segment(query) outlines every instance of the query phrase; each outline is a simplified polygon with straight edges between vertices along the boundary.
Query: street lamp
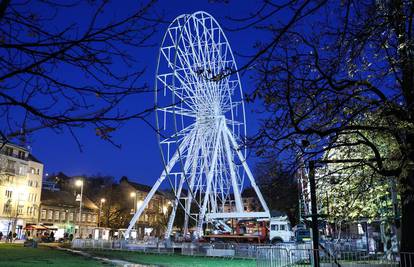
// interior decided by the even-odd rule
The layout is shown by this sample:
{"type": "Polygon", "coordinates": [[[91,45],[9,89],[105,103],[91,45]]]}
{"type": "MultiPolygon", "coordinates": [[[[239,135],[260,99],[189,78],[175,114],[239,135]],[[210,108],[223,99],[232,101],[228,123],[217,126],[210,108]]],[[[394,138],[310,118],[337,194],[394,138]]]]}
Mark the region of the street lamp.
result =
{"type": "MultiPolygon", "coordinates": [[[[136,192],[132,192],[131,191],[130,196],[133,200],[133,209],[131,210],[131,214],[134,215],[135,211],[136,213],[137,207],[137,196],[136,192]]],[[[137,229],[136,224],[135,227],[134,225],[135,229],[137,229]]]]}
{"type": "Polygon", "coordinates": [[[77,180],[76,180],[75,184],[76,186],[81,188],[80,199],[79,198],[80,203],[79,210],[79,235],[80,239],[82,237],[81,232],[81,225],[82,209],[83,192],[83,180],[79,179],[77,180]]]}
{"type": "Polygon", "coordinates": [[[133,200],[133,209],[131,210],[131,214],[135,213],[137,201],[136,197],[136,195],[137,197],[136,192],[132,192],[131,191],[130,196],[133,200]]]}
{"type": "Polygon", "coordinates": [[[98,227],[100,227],[100,223],[102,210],[102,206],[106,201],[106,199],[105,198],[101,198],[100,201],[100,206],[98,216],[98,227]]]}

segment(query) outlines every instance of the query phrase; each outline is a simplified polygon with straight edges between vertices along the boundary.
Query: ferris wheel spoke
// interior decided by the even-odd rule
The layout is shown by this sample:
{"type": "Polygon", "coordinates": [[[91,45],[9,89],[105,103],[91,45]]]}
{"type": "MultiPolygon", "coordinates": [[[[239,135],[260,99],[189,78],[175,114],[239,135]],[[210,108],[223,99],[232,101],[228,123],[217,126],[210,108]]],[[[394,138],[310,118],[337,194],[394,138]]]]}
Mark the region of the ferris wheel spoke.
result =
{"type": "Polygon", "coordinates": [[[171,106],[169,107],[161,108],[157,108],[158,111],[166,112],[172,114],[180,115],[193,118],[196,118],[196,113],[195,115],[194,111],[182,108],[179,108],[175,106],[171,106]]]}
{"type": "Polygon", "coordinates": [[[160,144],[177,143],[187,136],[189,132],[190,132],[195,128],[195,124],[191,124],[185,128],[181,130],[176,132],[170,136],[165,137],[164,139],[160,141],[162,143],[160,144]]]}
{"type": "MultiPolygon", "coordinates": [[[[192,103],[188,103],[188,100],[179,93],[180,87],[175,87],[171,84],[166,81],[169,79],[171,79],[170,76],[173,77],[173,74],[169,73],[167,74],[158,74],[157,77],[157,81],[159,81],[163,86],[164,91],[163,94],[166,95],[165,89],[167,89],[176,95],[180,100],[181,101],[185,103],[189,109],[192,109],[193,105],[192,103]]],[[[183,86],[188,86],[184,84],[183,86]]]]}

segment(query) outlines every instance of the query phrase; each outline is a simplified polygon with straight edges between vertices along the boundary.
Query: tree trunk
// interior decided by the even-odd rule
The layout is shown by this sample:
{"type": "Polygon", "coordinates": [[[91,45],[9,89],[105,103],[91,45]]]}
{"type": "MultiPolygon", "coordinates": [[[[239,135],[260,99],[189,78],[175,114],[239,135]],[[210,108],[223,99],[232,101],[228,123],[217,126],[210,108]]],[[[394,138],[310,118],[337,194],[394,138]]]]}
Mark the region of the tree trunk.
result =
{"type": "Polygon", "coordinates": [[[405,178],[402,185],[403,189],[401,195],[402,216],[401,225],[401,247],[400,252],[414,252],[414,173],[413,166],[409,166],[409,168],[406,179],[405,178]]]}
{"type": "Polygon", "coordinates": [[[0,2],[0,21],[4,16],[5,12],[10,3],[10,0],[3,0],[1,1],[0,2]]]}

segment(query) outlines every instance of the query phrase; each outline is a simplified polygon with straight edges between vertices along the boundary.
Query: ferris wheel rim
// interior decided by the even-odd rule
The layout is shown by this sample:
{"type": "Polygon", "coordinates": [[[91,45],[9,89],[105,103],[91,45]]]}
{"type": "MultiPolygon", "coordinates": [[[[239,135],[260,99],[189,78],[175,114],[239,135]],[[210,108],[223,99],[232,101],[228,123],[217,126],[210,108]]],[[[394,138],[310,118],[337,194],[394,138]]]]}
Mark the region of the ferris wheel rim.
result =
{"type": "MultiPolygon", "coordinates": [[[[200,15],[204,15],[211,19],[219,29],[220,34],[224,37],[226,44],[229,49],[230,57],[235,67],[234,74],[236,75],[236,79],[238,83],[238,89],[240,97],[239,101],[241,105],[242,114],[240,120],[243,125],[241,137],[242,137],[244,142],[245,141],[247,134],[246,116],[245,111],[245,106],[241,81],[233,51],[227,37],[224,32],[217,20],[209,13],[204,11],[197,11],[190,14],[182,14],[176,17],[169,25],[163,37],[158,55],[157,65],[155,79],[155,92],[154,97],[155,104],[156,110],[158,107],[158,85],[157,78],[159,74],[160,65],[161,59],[161,51],[168,35],[168,31],[175,23],[181,19],[185,18],[184,24],[180,26],[179,40],[175,43],[174,48],[176,52],[183,35],[183,29],[189,22],[191,18],[199,20],[200,19],[195,16],[200,15]]],[[[161,128],[159,124],[159,116],[158,112],[155,112],[156,116],[156,120],[157,140],[160,147],[161,152],[163,155],[161,144],[161,128]]],[[[175,72],[178,55],[179,54],[175,53],[174,58],[174,67],[173,72],[175,72]]],[[[175,110],[173,110],[173,115],[175,123],[178,115],[175,110]]],[[[175,133],[178,133],[179,131],[178,127],[174,127],[175,133]]],[[[175,83],[176,75],[173,75],[173,83],[175,83]]],[[[244,147],[244,153],[246,156],[246,147],[244,147]]],[[[234,103],[233,99],[231,97],[232,103],[234,103]]],[[[174,107],[176,105],[173,103],[174,107]]],[[[165,157],[162,155],[163,159],[165,157]]]]}
{"type": "MultiPolygon", "coordinates": [[[[242,130],[239,137],[242,137],[245,142],[247,131],[246,118],[243,93],[240,76],[238,70],[236,61],[228,39],[220,25],[212,15],[203,11],[198,11],[191,14],[183,14],[177,17],[171,22],[166,31],[162,40],[158,57],[155,79],[155,105],[158,110],[158,78],[160,73],[161,51],[165,45],[166,39],[170,29],[173,25],[178,24],[180,20],[185,19],[184,23],[179,28],[179,36],[174,45],[174,52],[175,50],[173,68],[171,68],[173,83],[173,88],[175,88],[175,84],[177,79],[176,75],[177,67],[177,60],[179,56],[177,52],[184,34],[183,33],[185,28],[191,19],[198,22],[200,21],[199,15],[208,17],[218,28],[220,36],[224,37],[226,48],[228,49],[231,62],[234,66],[235,75],[235,79],[237,83],[239,97],[239,101],[241,105],[241,118],[242,130]]],[[[177,115],[176,111],[174,108],[172,113],[174,128],[175,142],[179,156],[179,160],[181,165],[181,169],[185,177],[186,177],[183,160],[182,152],[179,145],[182,140],[178,140],[178,134],[182,129],[178,128],[177,120],[179,116],[183,117],[183,114],[177,115]]],[[[163,164],[165,169],[169,160],[169,154],[166,158],[165,153],[163,148],[162,141],[161,129],[159,121],[159,115],[156,110],[156,113],[157,140],[163,164]]],[[[233,114],[233,108],[230,108],[232,121],[238,116],[233,114]]],[[[232,94],[229,95],[231,106],[235,103],[232,94]]],[[[210,29],[201,23],[205,31],[210,29]]],[[[173,100],[175,99],[176,95],[174,91],[172,91],[173,100]]],[[[244,145],[244,155],[246,155],[247,148],[244,145]]],[[[234,129],[234,120],[233,123],[233,131],[234,129]]],[[[172,101],[174,106],[175,107],[174,101],[172,101]]],[[[188,184],[187,177],[186,180],[188,184]]]]}

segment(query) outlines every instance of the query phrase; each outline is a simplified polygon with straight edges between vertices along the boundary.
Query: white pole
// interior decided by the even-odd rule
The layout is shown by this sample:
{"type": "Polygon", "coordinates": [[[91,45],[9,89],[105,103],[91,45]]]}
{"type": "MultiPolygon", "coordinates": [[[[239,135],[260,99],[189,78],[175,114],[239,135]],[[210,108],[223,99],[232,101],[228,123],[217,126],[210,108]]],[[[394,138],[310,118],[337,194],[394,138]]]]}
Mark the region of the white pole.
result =
{"type": "Polygon", "coordinates": [[[187,156],[186,161],[184,167],[184,171],[181,175],[181,179],[180,180],[178,189],[176,193],[176,199],[174,200],[173,209],[170,215],[169,220],[167,226],[167,230],[166,230],[164,238],[167,239],[170,237],[172,230],[178,205],[179,205],[180,198],[184,182],[186,177],[185,176],[189,168],[191,160],[192,160],[190,156],[193,154],[193,149],[195,141],[196,138],[194,134],[190,134],[191,142],[187,152],[187,156]]]}
{"type": "Polygon", "coordinates": [[[180,156],[180,152],[178,151],[183,151],[187,145],[188,141],[188,138],[184,140],[176,151],[171,159],[168,163],[161,175],[145,198],[143,204],[140,206],[131,220],[127,229],[125,232],[125,238],[129,238],[130,233],[133,227],[150,201],[153,196],[161,184],[167,176],[176,163],[180,156]]]}
{"type": "MultiPolygon", "coordinates": [[[[234,196],[236,207],[236,211],[239,212],[243,212],[244,210],[241,198],[241,196],[238,183],[237,182],[237,178],[235,172],[235,168],[232,155],[231,154],[231,147],[230,147],[228,138],[227,134],[223,131],[223,137],[227,160],[229,165],[230,173],[234,196]]],[[[227,126],[223,122],[223,127],[227,129],[227,126]]]]}
{"type": "Polygon", "coordinates": [[[83,192],[83,182],[82,180],[81,187],[80,201],[79,214],[79,237],[82,238],[81,227],[82,212],[82,208],[83,192]]]}
{"type": "Polygon", "coordinates": [[[219,145],[221,141],[221,137],[220,139],[222,129],[221,125],[221,121],[219,124],[217,135],[215,139],[215,145],[210,169],[207,175],[207,179],[206,184],[207,187],[204,196],[203,204],[202,208],[200,212],[197,229],[197,236],[198,238],[202,236],[202,229],[204,221],[204,219],[207,207],[209,196],[211,189],[212,184],[212,180],[216,168],[218,152],[219,145]]]}
{"type": "Polygon", "coordinates": [[[259,189],[251,172],[248,166],[244,157],[240,151],[236,141],[233,136],[230,132],[227,127],[224,127],[225,134],[229,137],[230,140],[234,150],[235,150],[243,166],[250,181],[251,185],[254,189],[265,212],[269,214],[269,218],[271,216],[270,215],[268,207],[259,189]]]}

